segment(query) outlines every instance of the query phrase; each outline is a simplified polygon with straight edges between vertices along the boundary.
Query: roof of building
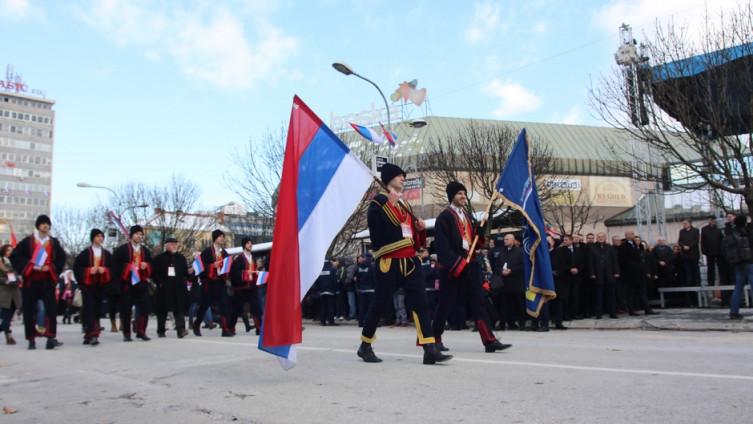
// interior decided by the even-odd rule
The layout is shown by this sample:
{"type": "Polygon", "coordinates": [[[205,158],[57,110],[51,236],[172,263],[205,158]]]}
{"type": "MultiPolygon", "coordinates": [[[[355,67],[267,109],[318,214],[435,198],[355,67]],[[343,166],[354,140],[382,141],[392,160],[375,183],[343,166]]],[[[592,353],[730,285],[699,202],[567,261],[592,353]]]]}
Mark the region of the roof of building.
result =
{"type": "MultiPolygon", "coordinates": [[[[505,125],[516,132],[524,128],[528,131],[530,143],[543,143],[550,148],[553,156],[557,161],[556,171],[569,174],[612,175],[616,174],[616,162],[630,162],[633,152],[644,157],[649,156],[646,148],[635,141],[627,131],[607,127],[531,122],[474,119],[434,116],[422,118],[428,124],[421,128],[412,128],[407,120],[393,124],[393,130],[398,136],[398,145],[391,153],[387,147],[379,147],[379,152],[392,154],[396,157],[413,157],[426,153],[429,145],[434,140],[440,140],[450,135],[461,133],[468,124],[473,121],[488,125],[505,125]],[[615,164],[610,166],[610,160],[615,164]]],[[[345,131],[340,135],[343,140],[356,154],[371,152],[374,145],[361,137],[354,131],[345,131]]]]}

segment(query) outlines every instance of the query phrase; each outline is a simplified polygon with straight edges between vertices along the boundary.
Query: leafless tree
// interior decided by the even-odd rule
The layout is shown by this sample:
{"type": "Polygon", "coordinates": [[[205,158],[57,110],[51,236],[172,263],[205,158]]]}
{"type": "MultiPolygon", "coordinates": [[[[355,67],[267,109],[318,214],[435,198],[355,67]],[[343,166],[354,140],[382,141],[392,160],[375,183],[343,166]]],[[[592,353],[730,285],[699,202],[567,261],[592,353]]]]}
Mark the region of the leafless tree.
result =
{"type": "Polygon", "coordinates": [[[631,158],[626,168],[635,178],[657,182],[669,163],[673,169],[688,172],[691,189],[705,188],[741,196],[748,208],[749,213],[753,213],[753,160],[753,136],[749,130],[752,121],[753,65],[753,8],[750,2],[738,6],[717,17],[706,15],[706,24],[699,36],[673,23],[657,24],[655,38],[645,47],[644,52],[656,66],[652,69],[648,63],[638,64],[635,74],[616,68],[612,74],[604,77],[599,87],[591,89],[590,97],[593,108],[604,121],[623,131],[636,141],[636,146],[615,153],[631,158]],[[690,78],[664,79],[668,73],[694,76],[690,78]],[[662,110],[656,103],[664,104],[670,112],[662,110]],[[710,69],[699,74],[698,69],[710,69]]]}
{"type": "Polygon", "coordinates": [[[545,214],[546,219],[554,224],[558,229],[561,234],[575,234],[580,233],[583,227],[589,223],[596,224],[598,217],[587,194],[584,190],[571,190],[554,188],[550,190],[551,196],[548,202],[545,214]]]}
{"type": "MultiPolygon", "coordinates": [[[[457,180],[467,184],[469,200],[473,200],[474,192],[488,199],[496,193],[496,182],[518,138],[518,131],[502,122],[493,123],[471,120],[456,132],[442,135],[433,140],[429,140],[426,156],[422,163],[425,171],[430,177],[430,188],[437,197],[443,197],[446,184],[450,181],[457,180]]],[[[536,177],[540,201],[544,204],[551,195],[549,187],[542,183],[545,175],[549,174],[553,168],[554,159],[550,148],[544,144],[532,139],[531,160],[532,169],[536,177]]],[[[497,211],[500,205],[496,203],[491,210],[492,215],[497,211]]]]}
{"type": "Polygon", "coordinates": [[[58,206],[53,209],[52,224],[53,235],[59,239],[68,256],[67,258],[66,265],[71,267],[77,255],[90,244],[90,233],[92,229],[96,228],[104,231],[107,225],[107,219],[105,207],[99,206],[94,206],[88,209],[79,209],[69,205],[58,206]]]}
{"type": "Polygon", "coordinates": [[[287,126],[282,124],[278,130],[267,130],[258,140],[250,139],[245,146],[234,151],[231,158],[234,167],[224,178],[226,184],[232,191],[238,195],[250,210],[268,218],[274,217],[278,186],[281,179],[287,133],[287,126]]]}

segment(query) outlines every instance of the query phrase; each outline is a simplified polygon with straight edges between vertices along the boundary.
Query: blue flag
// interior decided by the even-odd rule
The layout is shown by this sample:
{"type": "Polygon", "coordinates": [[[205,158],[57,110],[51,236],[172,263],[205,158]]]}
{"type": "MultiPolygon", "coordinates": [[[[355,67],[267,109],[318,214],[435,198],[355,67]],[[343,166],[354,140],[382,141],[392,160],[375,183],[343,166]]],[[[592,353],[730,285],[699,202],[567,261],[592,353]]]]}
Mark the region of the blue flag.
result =
{"type": "Polygon", "coordinates": [[[538,317],[544,303],[556,297],[543,215],[538,197],[535,181],[535,177],[531,168],[526,132],[524,128],[520,133],[517,141],[510,154],[496,187],[499,195],[507,205],[520,212],[525,219],[523,228],[524,274],[528,284],[526,294],[526,305],[528,314],[534,317],[538,317]]]}

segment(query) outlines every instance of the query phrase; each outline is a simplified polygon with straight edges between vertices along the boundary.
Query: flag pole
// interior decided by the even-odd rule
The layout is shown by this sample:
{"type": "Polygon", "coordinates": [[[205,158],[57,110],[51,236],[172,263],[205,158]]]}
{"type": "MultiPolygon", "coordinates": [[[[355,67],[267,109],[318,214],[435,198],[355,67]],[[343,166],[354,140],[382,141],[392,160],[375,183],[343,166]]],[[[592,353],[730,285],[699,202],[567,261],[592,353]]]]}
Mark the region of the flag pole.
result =
{"type": "MultiPolygon", "coordinates": [[[[498,196],[498,192],[496,190],[490,199],[490,200],[486,208],[484,218],[478,227],[483,227],[487,220],[490,213],[491,208],[498,196]]],[[[478,232],[474,237],[474,239],[470,248],[466,261],[469,262],[471,261],[473,254],[479,238],[478,232]]]]}

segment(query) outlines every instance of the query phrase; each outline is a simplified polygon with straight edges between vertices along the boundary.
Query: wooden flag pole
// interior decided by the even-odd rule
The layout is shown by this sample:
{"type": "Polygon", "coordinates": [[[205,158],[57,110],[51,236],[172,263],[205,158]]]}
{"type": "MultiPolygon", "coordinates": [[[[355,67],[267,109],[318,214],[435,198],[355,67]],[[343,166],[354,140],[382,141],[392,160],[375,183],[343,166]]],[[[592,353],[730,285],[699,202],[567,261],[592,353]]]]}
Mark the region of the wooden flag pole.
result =
{"type": "MultiPolygon", "coordinates": [[[[485,212],[485,216],[480,225],[480,227],[483,227],[487,220],[489,216],[491,208],[493,204],[497,198],[498,193],[495,191],[494,195],[491,198],[485,212]]],[[[478,241],[479,237],[478,232],[474,237],[474,239],[468,253],[466,260],[467,262],[471,261],[474,251],[478,241]]]]}

